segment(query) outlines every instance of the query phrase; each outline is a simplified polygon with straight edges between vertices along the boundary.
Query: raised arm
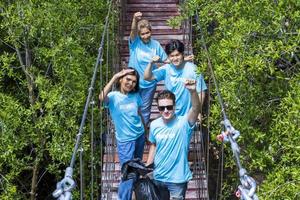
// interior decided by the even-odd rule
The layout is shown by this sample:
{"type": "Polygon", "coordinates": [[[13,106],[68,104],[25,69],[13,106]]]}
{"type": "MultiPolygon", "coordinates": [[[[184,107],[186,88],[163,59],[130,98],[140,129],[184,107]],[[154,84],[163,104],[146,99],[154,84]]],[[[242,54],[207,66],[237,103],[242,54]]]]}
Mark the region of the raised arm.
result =
{"type": "Polygon", "coordinates": [[[152,70],[152,66],[154,63],[159,61],[160,57],[156,55],[157,56],[154,56],[148,64],[144,72],[144,79],[148,81],[154,80],[156,78],[153,75],[152,70]]]}
{"type": "Polygon", "coordinates": [[[185,56],[184,57],[184,61],[186,61],[193,62],[194,58],[194,56],[192,53],[191,55],[185,56]]]}
{"type": "Polygon", "coordinates": [[[121,77],[130,72],[134,70],[132,69],[123,69],[123,70],[115,74],[111,79],[106,85],[102,91],[100,92],[99,97],[100,102],[106,101],[107,95],[110,91],[111,90],[113,85],[115,82],[116,81],[121,77]]]}
{"type": "Polygon", "coordinates": [[[134,13],[131,26],[130,39],[132,42],[135,39],[138,34],[137,26],[137,22],[141,19],[142,15],[142,13],[141,12],[137,12],[135,13],[134,13]]]}
{"type": "Polygon", "coordinates": [[[202,109],[201,109],[203,106],[203,105],[205,98],[205,92],[204,91],[200,91],[202,92],[198,93],[199,100],[200,102],[200,112],[198,116],[199,123],[200,122],[202,122],[202,109]]]}
{"type": "Polygon", "coordinates": [[[200,105],[199,97],[196,91],[196,81],[194,80],[186,80],[185,82],[185,86],[189,91],[191,95],[191,98],[192,106],[189,111],[188,114],[188,120],[191,125],[193,125],[196,121],[200,112],[201,104],[200,105]]]}

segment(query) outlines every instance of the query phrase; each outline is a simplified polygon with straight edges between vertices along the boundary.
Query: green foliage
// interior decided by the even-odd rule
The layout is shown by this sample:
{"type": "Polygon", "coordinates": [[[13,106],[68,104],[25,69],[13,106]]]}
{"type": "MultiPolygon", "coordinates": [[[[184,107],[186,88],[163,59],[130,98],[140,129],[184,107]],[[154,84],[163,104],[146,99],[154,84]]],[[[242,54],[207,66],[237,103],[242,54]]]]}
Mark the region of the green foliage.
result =
{"type": "MultiPolygon", "coordinates": [[[[194,45],[200,70],[204,71],[208,68],[207,61],[207,54],[203,48],[202,33],[209,51],[209,55],[213,64],[213,69],[218,82],[220,91],[226,106],[226,112],[233,126],[241,132],[241,136],[238,141],[241,148],[241,163],[258,182],[258,194],[261,199],[299,199],[300,174],[299,167],[299,137],[300,129],[299,116],[300,104],[299,100],[300,66],[300,17],[299,13],[300,7],[299,1],[294,0],[282,1],[250,1],[246,0],[238,1],[214,1],[192,0],[187,2],[181,7],[186,12],[181,16],[170,20],[170,25],[177,26],[183,20],[198,13],[200,23],[193,25],[197,33],[194,45]]],[[[226,144],[225,153],[226,157],[225,168],[225,182],[222,193],[228,199],[232,199],[232,195],[239,182],[230,147],[226,144]]],[[[221,116],[219,103],[217,100],[215,88],[211,80],[208,81],[212,84],[209,121],[212,132],[212,139],[219,133],[221,116]]],[[[208,79],[211,75],[209,68],[205,74],[208,79]]]]}
{"type": "MultiPolygon", "coordinates": [[[[0,15],[1,21],[0,32],[0,63],[1,67],[0,74],[0,147],[1,154],[0,159],[0,199],[27,199],[32,198],[47,199],[54,190],[57,181],[63,177],[64,170],[70,161],[84,106],[97,55],[105,17],[107,13],[107,6],[105,1],[45,1],[36,0],[32,1],[0,1],[0,15]],[[35,179],[36,183],[32,185],[34,174],[38,175],[35,179]]],[[[89,139],[88,135],[83,138],[83,147],[88,153],[89,139]]],[[[88,124],[83,132],[90,132],[88,124]]],[[[89,112],[97,112],[96,108],[89,112]]]]}

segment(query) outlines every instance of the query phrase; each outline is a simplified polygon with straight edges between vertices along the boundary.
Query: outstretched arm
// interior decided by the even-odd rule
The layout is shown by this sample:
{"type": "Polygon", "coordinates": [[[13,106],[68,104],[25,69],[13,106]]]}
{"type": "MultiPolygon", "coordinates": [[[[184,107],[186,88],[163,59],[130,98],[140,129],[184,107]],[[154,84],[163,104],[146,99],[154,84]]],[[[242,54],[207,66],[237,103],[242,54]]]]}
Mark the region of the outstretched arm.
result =
{"type": "Polygon", "coordinates": [[[130,39],[132,42],[135,39],[138,34],[137,26],[137,22],[141,19],[142,15],[142,13],[141,12],[137,12],[135,13],[134,13],[131,26],[130,39]]]}
{"type": "Polygon", "coordinates": [[[123,70],[115,74],[112,78],[106,85],[102,91],[100,92],[99,97],[100,102],[106,101],[107,99],[107,95],[111,89],[113,85],[115,82],[116,81],[121,77],[128,73],[133,71],[133,69],[123,69],[123,70]]]}
{"type": "Polygon", "coordinates": [[[196,80],[186,80],[185,82],[185,86],[189,91],[191,95],[192,106],[189,111],[188,114],[188,122],[192,125],[196,122],[198,115],[200,112],[201,105],[199,99],[199,97],[196,91],[196,80]]]}
{"type": "Polygon", "coordinates": [[[160,57],[156,55],[157,56],[154,56],[148,64],[144,72],[144,79],[148,81],[154,80],[156,78],[153,76],[152,69],[152,64],[154,64],[154,63],[159,61],[160,57]]]}

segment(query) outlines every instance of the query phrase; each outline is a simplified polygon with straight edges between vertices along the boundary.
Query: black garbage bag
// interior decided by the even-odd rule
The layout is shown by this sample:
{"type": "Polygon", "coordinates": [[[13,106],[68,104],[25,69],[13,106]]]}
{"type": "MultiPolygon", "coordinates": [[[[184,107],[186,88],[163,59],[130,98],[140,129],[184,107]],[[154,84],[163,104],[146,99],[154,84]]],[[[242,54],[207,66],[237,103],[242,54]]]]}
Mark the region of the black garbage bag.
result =
{"type": "Polygon", "coordinates": [[[139,158],[135,158],[135,159],[130,160],[126,162],[123,164],[121,169],[122,175],[122,180],[125,181],[129,179],[133,179],[136,180],[141,176],[143,176],[153,171],[153,169],[145,166],[145,165],[139,158]]]}
{"type": "Polygon", "coordinates": [[[122,175],[122,180],[125,181],[129,179],[134,179],[134,182],[135,181],[133,190],[134,190],[136,198],[136,200],[169,200],[170,198],[169,192],[167,188],[165,187],[155,185],[153,181],[148,177],[147,176],[144,178],[140,178],[140,176],[144,176],[149,173],[153,171],[153,165],[147,166],[138,158],[136,158],[126,162],[123,164],[121,169],[122,175]]]}
{"type": "Polygon", "coordinates": [[[136,200],[169,200],[170,198],[169,192],[167,188],[165,187],[155,185],[153,181],[148,177],[144,178],[141,178],[134,183],[134,190],[136,198],[136,200]]]}

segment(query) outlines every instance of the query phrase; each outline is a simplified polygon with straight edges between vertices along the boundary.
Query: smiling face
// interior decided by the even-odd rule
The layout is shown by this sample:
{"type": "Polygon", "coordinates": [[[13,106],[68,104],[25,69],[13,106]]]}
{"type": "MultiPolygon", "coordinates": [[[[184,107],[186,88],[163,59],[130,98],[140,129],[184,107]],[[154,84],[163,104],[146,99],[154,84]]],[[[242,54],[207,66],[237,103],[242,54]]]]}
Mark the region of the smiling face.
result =
{"type": "Polygon", "coordinates": [[[139,32],[139,35],[141,39],[143,42],[143,43],[147,43],[145,44],[149,43],[149,42],[151,38],[151,30],[147,28],[141,28],[139,32]]]}
{"type": "Polygon", "coordinates": [[[124,94],[126,94],[134,90],[137,83],[137,77],[135,75],[131,75],[130,74],[126,75],[121,78],[120,77],[119,83],[120,81],[120,92],[124,94]]]}
{"type": "Polygon", "coordinates": [[[174,109],[175,109],[174,107],[174,103],[172,99],[169,99],[165,98],[163,99],[159,99],[158,102],[158,108],[164,122],[167,123],[172,120],[175,114],[174,109]]]}
{"type": "Polygon", "coordinates": [[[169,59],[173,65],[177,66],[175,67],[180,67],[180,66],[183,62],[183,54],[178,51],[179,50],[174,50],[174,51],[170,53],[168,57],[169,57],[169,59]]]}

